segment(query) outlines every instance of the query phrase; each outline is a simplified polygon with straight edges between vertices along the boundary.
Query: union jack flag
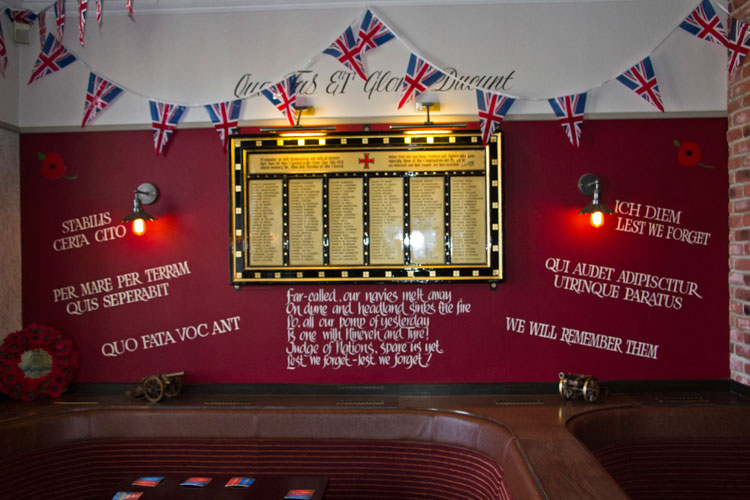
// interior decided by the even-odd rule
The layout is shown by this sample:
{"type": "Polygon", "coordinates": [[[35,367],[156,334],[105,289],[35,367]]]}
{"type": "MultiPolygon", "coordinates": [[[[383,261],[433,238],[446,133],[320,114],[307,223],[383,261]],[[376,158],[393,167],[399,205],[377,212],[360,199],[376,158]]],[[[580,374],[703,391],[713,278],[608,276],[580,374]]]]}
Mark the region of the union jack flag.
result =
{"type": "Polygon", "coordinates": [[[212,104],[205,107],[222,143],[223,151],[227,151],[228,140],[230,135],[236,133],[239,129],[238,123],[242,100],[238,100],[212,104]]]}
{"type": "Polygon", "coordinates": [[[7,51],[2,31],[2,26],[0,22],[0,74],[5,80],[5,71],[8,65],[7,51]]]}
{"type": "Polygon", "coordinates": [[[408,63],[407,70],[402,87],[402,96],[397,109],[400,109],[414,97],[418,96],[439,79],[445,75],[442,72],[435,68],[420,57],[412,53],[408,63]]]}
{"type": "Polygon", "coordinates": [[[54,10],[57,28],[58,35],[58,39],[61,40],[63,39],[65,20],[65,0],[57,0],[54,5],[54,10]]]}
{"type": "Polygon", "coordinates": [[[88,6],[88,0],[78,0],[79,22],[79,41],[82,47],[84,44],[84,38],[86,21],[86,17],[88,6]]]}
{"type": "Polygon", "coordinates": [[[360,47],[357,39],[356,41],[351,27],[347,27],[344,33],[341,35],[327,48],[323,52],[334,57],[346,67],[349,71],[353,71],[364,80],[368,80],[367,79],[360,53],[360,47]]]}
{"type": "Polygon", "coordinates": [[[39,12],[38,19],[39,28],[40,44],[43,48],[45,42],[47,33],[46,20],[46,14],[49,7],[47,7],[39,12]]]}
{"type": "Polygon", "coordinates": [[[490,137],[499,126],[515,100],[515,99],[495,93],[480,90],[476,89],[477,100],[483,144],[488,144],[490,137]]]}
{"type": "Polygon", "coordinates": [[[150,102],[150,109],[152,121],[154,144],[157,155],[162,154],[171,135],[180,121],[186,109],[186,106],[180,106],[172,104],[159,102],[152,100],[150,102]]]}
{"type": "Polygon", "coordinates": [[[663,112],[664,109],[657,82],[650,57],[646,57],[645,59],[635,65],[624,73],[617,77],[618,80],[643,98],[663,112]]]}
{"type": "Polygon", "coordinates": [[[126,8],[128,11],[129,15],[133,20],[134,16],[132,5],[132,0],[126,0],[125,4],[126,8]]]}
{"type": "Polygon", "coordinates": [[[730,74],[736,70],[742,63],[743,59],[747,56],[750,51],[750,25],[734,18],[731,18],[731,23],[729,35],[727,40],[728,58],[728,68],[730,74]]]}
{"type": "Polygon", "coordinates": [[[549,99],[548,101],[569,139],[572,145],[576,148],[580,146],[581,128],[583,122],[586,97],[586,93],[581,93],[549,99]]]}
{"type": "Polygon", "coordinates": [[[686,17],[680,25],[681,28],[698,37],[724,46],[727,38],[727,35],[723,27],[717,14],[709,0],[702,0],[700,4],[686,17]]]}
{"type": "Polygon", "coordinates": [[[96,17],[97,23],[101,24],[102,20],[102,0],[96,0],[96,17]]]}
{"type": "Polygon", "coordinates": [[[16,10],[7,8],[5,11],[7,16],[11,21],[15,23],[32,24],[36,20],[37,16],[33,11],[29,10],[16,10]]]}
{"type": "Polygon", "coordinates": [[[122,94],[123,89],[97,75],[92,72],[90,75],[84,107],[84,115],[82,123],[82,128],[93,120],[97,114],[105,109],[118,97],[122,94]]]}
{"type": "Polygon", "coordinates": [[[76,60],[75,56],[68,51],[52,34],[47,34],[47,37],[40,53],[33,67],[31,76],[27,84],[29,84],[61,69],[72,63],[76,60]]]}
{"type": "Polygon", "coordinates": [[[381,21],[368,9],[361,24],[358,35],[359,45],[359,50],[362,54],[383,44],[394,38],[394,35],[385,24],[381,21]]]}
{"type": "Polygon", "coordinates": [[[277,107],[287,119],[291,127],[295,125],[295,110],[297,94],[296,73],[289,77],[271,86],[270,88],[264,89],[261,92],[267,99],[277,107]]]}

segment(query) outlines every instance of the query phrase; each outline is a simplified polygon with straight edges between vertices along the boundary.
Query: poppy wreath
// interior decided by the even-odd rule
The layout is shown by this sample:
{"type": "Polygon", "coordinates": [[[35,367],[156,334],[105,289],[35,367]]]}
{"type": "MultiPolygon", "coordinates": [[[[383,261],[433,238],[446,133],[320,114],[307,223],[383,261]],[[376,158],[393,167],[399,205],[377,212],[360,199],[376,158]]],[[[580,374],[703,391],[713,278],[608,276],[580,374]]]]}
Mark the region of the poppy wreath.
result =
{"type": "Polygon", "coordinates": [[[79,355],[71,338],[57,330],[48,326],[35,324],[30,324],[22,330],[9,334],[0,347],[0,391],[13,398],[29,401],[45,397],[59,397],[72,380],[77,372],[79,364],[79,355]],[[26,352],[39,349],[47,352],[51,358],[51,370],[45,375],[34,378],[27,377],[20,366],[22,355],[26,352]]]}

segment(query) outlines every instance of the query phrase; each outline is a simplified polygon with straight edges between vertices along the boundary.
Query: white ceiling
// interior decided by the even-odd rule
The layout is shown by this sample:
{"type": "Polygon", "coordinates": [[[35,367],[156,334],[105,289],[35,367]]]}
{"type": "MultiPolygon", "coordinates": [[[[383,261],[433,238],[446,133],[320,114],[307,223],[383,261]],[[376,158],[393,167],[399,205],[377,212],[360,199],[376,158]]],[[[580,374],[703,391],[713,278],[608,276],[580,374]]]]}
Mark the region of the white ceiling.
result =
{"type": "MultiPolygon", "coordinates": [[[[360,7],[368,6],[407,5],[413,6],[481,4],[541,3],[631,2],[643,0],[373,0],[226,0],[132,0],[135,14],[142,13],[212,12],[250,10],[273,10],[360,7]]],[[[55,0],[0,0],[0,4],[15,9],[27,9],[37,12],[53,4],[55,0]]],[[[103,0],[104,13],[125,13],[125,0],[103,0]]],[[[75,11],[77,3],[75,0],[66,0],[66,8],[70,11],[75,11]]],[[[95,0],[89,0],[92,9],[95,0]]]]}

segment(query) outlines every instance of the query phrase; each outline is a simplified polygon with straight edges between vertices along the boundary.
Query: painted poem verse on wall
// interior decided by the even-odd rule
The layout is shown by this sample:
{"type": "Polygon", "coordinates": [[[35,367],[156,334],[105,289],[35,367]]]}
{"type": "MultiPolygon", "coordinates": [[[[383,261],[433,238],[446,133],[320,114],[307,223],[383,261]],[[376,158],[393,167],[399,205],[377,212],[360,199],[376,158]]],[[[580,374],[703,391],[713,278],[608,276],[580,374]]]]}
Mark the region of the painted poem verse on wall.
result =
{"type": "Polygon", "coordinates": [[[444,354],[440,341],[430,335],[432,323],[436,317],[461,315],[471,313],[471,305],[460,298],[456,301],[450,290],[415,290],[403,291],[383,290],[342,292],[336,289],[328,291],[323,289],[307,293],[289,287],[286,296],[287,331],[286,368],[290,370],[314,367],[336,369],[348,367],[428,368],[437,356],[444,354]]]}

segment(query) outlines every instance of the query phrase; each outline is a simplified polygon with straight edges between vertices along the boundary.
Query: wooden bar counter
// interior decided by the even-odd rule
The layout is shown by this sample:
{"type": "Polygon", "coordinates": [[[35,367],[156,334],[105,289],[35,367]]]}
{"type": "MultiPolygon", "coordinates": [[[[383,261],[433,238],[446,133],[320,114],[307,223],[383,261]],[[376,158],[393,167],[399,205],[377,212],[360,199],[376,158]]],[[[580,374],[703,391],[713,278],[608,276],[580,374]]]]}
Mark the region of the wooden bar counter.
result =
{"type": "MultiPolygon", "coordinates": [[[[0,482],[14,487],[14,498],[35,498],[13,479],[44,458],[53,467],[71,453],[87,463],[107,464],[114,485],[129,475],[167,473],[245,474],[282,473],[330,477],[325,498],[346,498],[356,492],[373,492],[357,498],[403,498],[624,499],[629,497],[591,451],[613,439],[640,439],[641,435],[624,436],[619,430],[621,414],[629,414],[628,428],[641,428],[633,423],[642,414],[647,422],[658,421],[653,412],[667,409],[683,411],[680,421],[695,413],[702,424],[688,428],[693,438],[708,421],[714,422],[705,437],[750,444],[750,430],[737,429],[750,418],[750,401],[727,390],[705,391],[675,398],[671,393],[613,393],[590,405],[582,401],[564,401],[556,394],[330,394],[256,394],[243,390],[191,387],[179,397],[156,404],[129,398],[120,392],[81,387],[56,400],[26,403],[4,399],[0,405],[2,470],[0,482]],[[267,456],[287,447],[293,451],[269,463],[267,456]],[[731,433],[721,422],[733,422],[731,433]],[[197,457],[190,467],[191,452],[197,457]]],[[[98,497],[79,485],[53,498],[103,498],[108,487],[102,470],[98,470],[98,497]]],[[[39,479],[50,480],[57,471],[38,470],[39,479]]],[[[670,438],[680,437],[679,425],[672,419],[670,438]]],[[[653,423],[641,427],[656,433],[653,423]]],[[[60,465],[62,477],[71,471],[60,465]]]]}

